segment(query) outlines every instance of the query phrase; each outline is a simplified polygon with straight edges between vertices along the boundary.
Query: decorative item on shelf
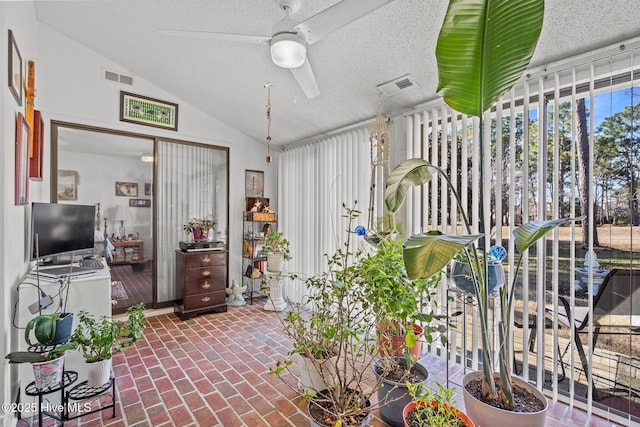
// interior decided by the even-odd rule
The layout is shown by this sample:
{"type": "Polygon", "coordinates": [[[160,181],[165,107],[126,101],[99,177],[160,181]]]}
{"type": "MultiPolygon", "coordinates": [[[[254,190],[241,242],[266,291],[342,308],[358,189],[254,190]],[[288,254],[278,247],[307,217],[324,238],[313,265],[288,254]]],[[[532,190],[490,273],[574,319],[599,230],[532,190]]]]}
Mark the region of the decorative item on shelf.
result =
{"type": "Polygon", "coordinates": [[[75,344],[83,356],[88,365],[88,383],[90,387],[98,387],[108,382],[111,373],[112,355],[134,344],[142,335],[144,328],[144,302],[127,308],[127,317],[126,321],[117,320],[106,317],[102,317],[98,319],[82,310],[78,315],[79,322],[71,338],[71,343],[75,344]]]}
{"type": "Polygon", "coordinates": [[[127,206],[118,205],[115,210],[114,214],[111,221],[120,221],[119,234],[120,239],[125,239],[126,235],[126,229],[125,231],[124,221],[128,221],[132,220],[132,216],[127,206]]]}
{"type": "Polygon", "coordinates": [[[188,223],[183,225],[183,229],[187,235],[192,234],[195,241],[205,241],[209,239],[209,233],[211,229],[215,227],[216,222],[214,220],[206,218],[194,218],[189,219],[188,223]]]}

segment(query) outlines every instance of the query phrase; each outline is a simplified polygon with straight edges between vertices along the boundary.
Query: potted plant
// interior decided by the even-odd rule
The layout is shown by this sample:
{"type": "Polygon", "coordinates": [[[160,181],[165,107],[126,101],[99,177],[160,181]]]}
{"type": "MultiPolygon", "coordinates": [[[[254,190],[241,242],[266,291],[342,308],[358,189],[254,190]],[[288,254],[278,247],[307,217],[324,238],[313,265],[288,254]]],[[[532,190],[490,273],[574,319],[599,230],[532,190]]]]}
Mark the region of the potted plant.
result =
{"type": "MultiPolygon", "coordinates": [[[[402,427],[402,409],[411,399],[406,383],[420,384],[425,382],[429,375],[426,367],[417,361],[421,354],[423,341],[431,343],[435,335],[446,330],[445,315],[437,314],[437,289],[443,274],[436,274],[426,279],[421,278],[412,280],[408,277],[402,256],[402,239],[391,236],[377,239],[377,243],[370,254],[362,258],[357,267],[365,283],[365,297],[380,320],[377,328],[379,352],[382,357],[374,363],[374,373],[384,386],[378,389],[379,399],[389,394],[386,404],[380,406],[380,414],[383,421],[392,426],[402,427]]],[[[441,339],[447,339],[443,333],[441,339]]]]}
{"type": "Polygon", "coordinates": [[[386,402],[387,396],[377,400],[371,398],[382,385],[381,377],[372,382],[363,380],[371,376],[370,371],[379,356],[376,328],[381,316],[374,311],[364,292],[366,284],[358,263],[366,256],[362,244],[355,247],[353,224],[360,213],[354,208],[348,208],[343,205],[345,222],[348,238],[333,255],[326,255],[327,265],[326,271],[305,281],[308,291],[308,296],[303,304],[293,305],[289,311],[297,313],[293,318],[289,313],[282,319],[285,323],[284,333],[292,340],[293,352],[308,354],[327,352],[326,356],[333,356],[327,361],[326,357],[308,359],[324,379],[327,388],[319,391],[298,387],[289,380],[296,371],[291,369],[293,363],[292,359],[278,360],[275,367],[270,367],[269,372],[278,376],[309,404],[310,421],[312,426],[353,426],[368,425],[373,410],[386,402]],[[304,320],[298,334],[294,334],[285,326],[291,319],[304,320]],[[326,368],[327,362],[332,367],[326,368]]]}
{"type": "Polygon", "coordinates": [[[17,351],[9,353],[5,356],[9,363],[31,363],[33,369],[35,381],[35,387],[39,389],[44,389],[56,386],[61,383],[64,365],[64,358],[66,351],[71,350],[75,348],[75,343],[71,341],[54,346],[38,346],[32,351],[17,351]]]}
{"type": "Polygon", "coordinates": [[[263,252],[267,257],[267,267],[268,271],[275,272],[281,271],[283,261],[291,260],[289,245],[290,245],[289,241],[284,236],[282,232],[277,231],[273,231],[266,234],[263,241],[263,252]]]}
{"type": "Polygon", "coordinates": [[[51,314],[41,314],[31,319],[27,324],[25,330],[25,341],[30,346],[39,344],[43,346],[53,346],[62,344],[68,341],[71,334],[73,323],[73,313],[53,313],[51,314]],[[33,330],[37,343],[31,341],[31,332],[33,330]]]}
{"type": "Polygon", "coordinates": [[[194,240],[208,240],[210,230],[214,227],[216,223],[214,220],[205,218],[191,218],[188,223],[183,225],[183,229],[187,235],[192,233],[194,240]]]}
{"type": "Polygon", "coordinates": [[[81,311],[78,315],[79,322],[70,340],[75,344],[89,366],[88,383],[90,387],[97,387],[108,382],[111,373],[112,357],[113,353],[120,351],[132,345],[141,337],[144,327],[144,302],[126,309],[127,317],[126,321],[115,320],[107,317],[96,318],[85,311],[81,311]]]}
{"type": "Polygon", "coordinates": [[[454,406],[454,389],[445,388],[442,384],[435,382],[439,390],[430,388],[408,385],[413,398],[403,409],[402,415],[405,427],[474,427],[473,421],[464,413],[454,406]]]}

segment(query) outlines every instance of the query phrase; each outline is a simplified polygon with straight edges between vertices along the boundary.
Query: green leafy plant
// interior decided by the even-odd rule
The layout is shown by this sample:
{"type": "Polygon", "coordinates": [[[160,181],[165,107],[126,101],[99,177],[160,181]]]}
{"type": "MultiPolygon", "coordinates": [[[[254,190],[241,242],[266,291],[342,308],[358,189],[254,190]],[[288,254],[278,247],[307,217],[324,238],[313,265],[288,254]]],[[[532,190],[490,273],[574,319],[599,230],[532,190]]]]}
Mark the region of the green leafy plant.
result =
{"type": "Polygon", "coordinates": [[[461,411],[454,407],[454,389],[445,387],[437,381],[434,381],[438,388],[437,390],[419,385],[407,383],[408,390],[416,404],[414,408],[406,414],[405,423],[412,427],[457,427],[467,425],[461,417],[461,411]]]}
{"type": "Polygon", "coordinates": [[[216,222],[214,220],[205,218],[191,218],[188,223],[183,225],[183,229],[187,235],[192,233],[194,229],[199,231],[201,236],[202,235],[206,234],[211,228],[215,227],[216,222]]]}
{"type": "MultiPolygon", "coordinates": [[[[500,390],[495,386],[493,371],[494,361],[489,338],[493,332],[489,320],[488,258],[485,250],[481,256],[473,243],[484,235],[472,234],[451,236],[436,232],[411,236],[404,244],[403,259],[410,278],[426,278],[438,273],[461,251],[467,252],[467,258],[471,271],[471,277],[477,297],[482,340],[484,382],[483,383],[483,398],[490,400],[498,400],[504,409],[513,409],[515,404],[512,391],[510,351],[513,344],[507,328],[513,324],[511,315],[517,281],[523,254],[537,241],[550,231],[563,224],[582,219],[574,218],[525,223],[513,229],[513,237],[519,254],[512,277],[512,284],[508,288],[504,282],[499,289],[501,312],[497,327],[499,346],[498,352],[499,358],[500,390]]],[[[468,217],[459,196],[446,173],[441,169],[422,159],[410,159],[402,162],[390,174],[385,194],[385,201],[389,211],[396,211],[403,203],[408,190],[414,185],[421,185],[431,180],[434,173],[440,174],[446,181],[451,192],[455,196],[467,233],[471,233],[468,217]]]]}
{"type": "Polygon", "coordinates": [[[263,251],[265,255],[278,253],[282,254],[285,261],[291,260],[290,249],[290,243],[284,236],[282,232],[276,231],[272,231],[265,236],[263,240],[263,251]]]}
{"type": "Polygon", "coordinates": [[[127,321],[116,320],[106,317],[96,318],[85,311],[81,311],[78,315],[79,322],[71,338],[87,362],[95,362],[112,358],[113,353],[120,351],[130,346],[141,337],[144,327],[144,302],[126,309],[127,321]]]}
{"type": "Polygon", "coordinates": [[[70,340],[69,342],[56,346],[49,351],[43,352],[19,351],[11,352],[4,357],[9,360],[9,363],[35,363],[53,360],[63,355],[66,351],[76,349],[76,343],[70,340]]]}
{"type": "Polygon", "coordinates": [[[31,319],[27,324],[25,330],[25,340],[28,345],[34,345],[31,340],[31,331],[33,330],[36,338],[38,342],[44,345],[54,340],[57,327],[57,323],[61,318],[60,313],[53,313],[51,314],[41,314],[31,319]]]}

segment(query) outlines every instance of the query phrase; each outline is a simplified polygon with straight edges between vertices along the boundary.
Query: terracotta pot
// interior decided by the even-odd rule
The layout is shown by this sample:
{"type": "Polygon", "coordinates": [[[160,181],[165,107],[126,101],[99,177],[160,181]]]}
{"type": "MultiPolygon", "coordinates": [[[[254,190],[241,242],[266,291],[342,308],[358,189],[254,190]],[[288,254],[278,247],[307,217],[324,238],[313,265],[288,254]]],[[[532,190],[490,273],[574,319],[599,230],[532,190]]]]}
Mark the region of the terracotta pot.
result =
{"type": "MultiPolygon", "coordinates": [[[[475,427],[474,422],[464,413],[457,408],[453,407],[449,405],[445,404],[445,408],[454,414],[468,427],[475,427]]],[[[410,427],[407,423],[407,417],[410,412],[418,405],[425,406],[426,403],[422,401],[411,401],[404,406],[402,413],[402,418],[404,422],[404,427],[410,427]]],[[[438,404],[436,401],[431,401],[430,405],[434,406],[438,404]]]]}
{"type": "MultiPolygon", "coordinates": [[[[380,406],[379,410],[381,419],[386,423],[393,427],[403,427],[403,422],[402,411],[405,406],[411,402],[412,398],[408,391],[406,381],[400,382],[393,381],[383,378],[382,380],[383,386],[377,390],[378,400],[379,402],[386,398],[387,402],[380,406]]],[[[425,375],[424,384],[428,378],[429,373],[426,367],[419,363],[415,363],[415,367],[425,375]]],[[[382,359],[377,359],[374,364],[373,369],[376,378],[380,378],[375,367],[382,363],[382,359]]]]}
{"type": "Polygon", "coordinates": [[[477,399],[467,391],[466,386],[469,382],[483,377],[483,372],[471,372],[463,377],[463,393],[465,405],[465,410],[469,417],[479,426],[485,426],[494,425],[496,420],[500,420],[500,425],[524,427],[544,427],[546,420],[546,413],[549,407],[547,399],[541,392],[521,378],[517,377],[512,377],[513,383],[525,389],[534,395],[545,404],[545,408],[537,412],[515,412],[497,408],[477,399]]]}
{"type": "MultiPolygon", "coordinates": [[[[398,332],[401,328],[395,320],[394,322],[394,326],[381,324],[378,325],[379,334],[378,345],[380,352],[380,356],[384,357],[389,356],[403,356],[403,351],[406,346],[404,334],[398,332]]],[[[422,342],[420,339],[424,331],[422,327],[416,324],[412,324],[413,330],[417,338],[417,342],[413,347],[408,349],[409,353],[416,358],[419,358],[422,352],[422,342]]]]}

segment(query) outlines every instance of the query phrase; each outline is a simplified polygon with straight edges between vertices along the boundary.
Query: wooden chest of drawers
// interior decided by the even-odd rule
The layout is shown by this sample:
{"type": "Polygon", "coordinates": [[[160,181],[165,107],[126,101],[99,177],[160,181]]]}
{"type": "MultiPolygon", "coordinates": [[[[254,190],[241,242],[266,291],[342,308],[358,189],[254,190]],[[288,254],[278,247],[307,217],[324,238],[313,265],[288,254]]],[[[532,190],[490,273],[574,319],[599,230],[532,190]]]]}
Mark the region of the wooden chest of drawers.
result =
{"type": "Polygon", "coordinates": [[[221,250],[210,250],[186,252],[176,250],[176,275],[175,279],[176,293],[176,306],[175,311],[181,318],[185,318],[209,311],[227,311],[226,294],[228,270],[227,265],[227,251],[221,250]]]}

